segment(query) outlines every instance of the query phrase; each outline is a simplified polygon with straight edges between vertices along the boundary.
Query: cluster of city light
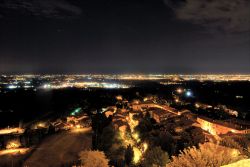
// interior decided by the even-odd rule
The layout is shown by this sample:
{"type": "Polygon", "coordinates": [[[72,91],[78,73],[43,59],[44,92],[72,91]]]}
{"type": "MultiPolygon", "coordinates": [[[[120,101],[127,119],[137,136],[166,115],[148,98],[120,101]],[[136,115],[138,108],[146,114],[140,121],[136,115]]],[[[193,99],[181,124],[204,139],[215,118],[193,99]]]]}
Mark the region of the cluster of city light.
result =
{"type": "Polygon", "coordinates": [[[4,75],[0,76],[4,78],[0,83],[1,87],[9,89],[13,89],[22,88],[27,89],[36,87],[32,82],[33,79],[39,79],[39,88],[50,89],[59,89],[72,87],[83,88],[101,88],[112,89],[117,88],[115,89],[126,88],[133,86],[121,83],[119,82],[125,82],[128,80],[156,80],[160,82],[160,84],[167,85],[175,85],[180,84],[184,81],[196,80],[201,82],[206,81],[222,82],[223,81],[250,81],[250,75],[241,75],[243,74],[235,75],[177,75],[155,74],[144,75],[140,74],[134,74],[112,75],[93,75],[90,74],[86,75],[4,75]]]}
{"type": "MultiPolygon", "coordinates": [[[[166,79],[166,77],[165,75],[161,74],[151,74],[147,75],[137,74],[139,75],[133,74],[126,74],[122,75],[118,75],[117,78],[121,80],[159,80],[166,79]]],[[[170,78],[171,75],[170,74],[167,78],[170,78]]]]}
{"type": "Polygon", "coordinates": [[[44,84],[43,87],[45,89],[50,89],[51,87],[51,85],[49,84],[44,84]]]}
{"type": "MultiPolygon", "coordinates": [[[[21,86],[17,85],[8,85],[7,88],[9,89],[13,89],[22,88],[21,86]]],[[[33,88],[33,86],[31,85],[25,85],[22,87],[26,89],[30,88],[33,88]]]]}
{"type": "Polygon", "coordinates": [[[15,89],[19,87],[16,85],[9,85],[8,88],[11,89],[15,89]]]}
{"type": "Polygon", "coordinates": [[[250,75],[245,75],[241,74],[235,75],[234,74],[232,75],[216,74],[201,75],[203,74],[199,75],[180,75],[180,77],[184,80],[191,80],[208,81],[214,81],[218,82],[225,81],[250,81],[250,75]]]}
{"type": "Polygon", "coordinates": [[[124,84],[113,83],[103,82],[73,82],[69,83],[65,83],[51,84],[45,84],[41,87],[44,89],[54,89],[71,88],[73,87],[78,88],[104,88],[108,89],[123,88],[129,88],[129,86],[124,84]]]}
{"type": "Polygon", "coordinates": [[[191,90],[187,89],[178,88],[177,90],[176,88],[176,92],[179,94],[183,94],[187,97],[192,97],[193,96],[193,92],[191,90]]]}

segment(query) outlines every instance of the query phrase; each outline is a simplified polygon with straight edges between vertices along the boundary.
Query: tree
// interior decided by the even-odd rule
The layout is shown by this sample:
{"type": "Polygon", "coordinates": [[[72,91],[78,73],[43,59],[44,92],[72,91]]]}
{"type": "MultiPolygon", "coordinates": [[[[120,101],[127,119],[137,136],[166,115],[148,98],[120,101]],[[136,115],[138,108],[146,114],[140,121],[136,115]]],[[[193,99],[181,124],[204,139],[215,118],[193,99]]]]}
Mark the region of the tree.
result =
{"type": "Polygon", "coordinates": [[[110,125],[104,128],[102,133],[100,137],[101,139],[101,140],[98,146],[98,149],[103,151],[106,152],[112,147],[112,145],[116,144],[118,145],[122,145],[121,139],[119,138],[121,138],[118,130],[117,132],[112,125],[110,125]]]}
{"type": "Polygon", "coordinates": [[[193,127],[195,128],[190,128],[189,133],[190,131],[190,135],[191,137],[193,142],[191,143],[195,146],[198,146],[199,143],[204,143],[205,141],[205,136],[201,128],[197,128],[193,127]]]}
{"type": "Polygon", "coordinates": [[[160,143],[160,145],[163,150],[168,152],[170,154],[168,155],[173,155],[175,153],[176,149],[176,142],[173,137],[169,132],[162,131],[161,133],[160,131],[159,138],[160,139],[158,139],[160,143]]]}
{"type": "Polygon", "coordinates": [[[105,152],[107,156],[110,160],[110,164],[115,165],[116,162],[119,161],[124,160],[124,155],[125,149],[123,145],[119,131],[116,131],[112,125],[111,124],[103,129],[103,131],[100,137],[101,140],[100,141],[98,145],[98,149],[105,152]]]}
{"type": "Polygon", "coordinates": [[[161,167],[166,166],[167,162],[168,164],[170,160],[169,159],[168,153],[164,151],[159,147],[154,147],[150,149],[147,149],[149,150],[145,153],[144,158],[142,163],[143,167],[150,167],[154,166],[161,167]]]}
{"type": "Polygon", "coordinates": [[[125,153],[125,160],[127,165],[130,165],[133,159],[134,154],[133,149],[131,145],[128,145],[126,150],[125,153]]]}
{"type": "Polygon", "coordinates": [[[100,145],[100,139],[101,141],[100,135],[101,135],[104,128],[105,127],[108,125],[110,120],[107,118],[106,118],[105,114],[99,112],[91,117],[92,123],[92,127],[94,134],[93,132],[92,141],[92,146],[94,149],[98,149],[98,145],[100,145]]]}
{"type": "Polygon", "coordinates": [[[220,166],[229,164],[245,158],[245,156],[240,155],[240,152],[236,149],[234,149],[226,147],[211,143],[205,143],[199,145],[199,149],[195,147],[190,147],[183,150],[178,156],[173,156],[172,158],[172,162],[167,166],[170,167],[185,167],[202,166],[206,167],[207,166],[220,167],[220,166]]]}
{"type": "Polygon", "coordinates": [[[149,119],[142,119],[138,122],[140,123],[135,127],[135,131],[139,132],[141,139],[143,139],[147,138],[148,133],[152,130],[152,125],[149,119]]]}
{"type": "Polygon", "coordinates": [[[80,151],[79,158],[80,156],[81,166],[84,167],[109,167],[108,163],[109,161],[106,157],[104,153],[100,151],[82,151],[81,153],[80,151]]]}

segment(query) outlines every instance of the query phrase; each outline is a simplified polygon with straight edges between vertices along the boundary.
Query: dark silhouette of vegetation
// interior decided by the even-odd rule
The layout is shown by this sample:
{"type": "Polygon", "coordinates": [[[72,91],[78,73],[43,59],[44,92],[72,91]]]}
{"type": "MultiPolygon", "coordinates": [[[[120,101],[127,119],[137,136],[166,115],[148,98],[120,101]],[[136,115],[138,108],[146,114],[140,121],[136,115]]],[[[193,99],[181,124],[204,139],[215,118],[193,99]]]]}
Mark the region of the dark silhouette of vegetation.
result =
{"type": "Polygon", "coordinates": [[[127,165],[130,165],[132,162],[134,154],[133,149],[131,145],[128,145],[125,152],[125,160],[127,165]]]}
{"type": "Polygon", "coordinates": [[[114,165],[119,162],[124,160],[124,155],[125,149],[122,144],[121,141],[122,141],[119,133],[114,128],[111,124],[103,129],[103,131],[100,137],[101,140],[100,141],[98,144],[97,149],[105,152],[107,156],[110,160],[110,164],[112,164],[114,165]]]}
{"type": "Polygon", "coordinates": [[[144,158],[142,164],[145,167],[150,167],[154,166],[161,167],[165,167],[166,165],[166,164],[170,162],[169,158],[168,153],[164,151],[159,147],[153,147],[147,150],[144,156],[144,158]]]}

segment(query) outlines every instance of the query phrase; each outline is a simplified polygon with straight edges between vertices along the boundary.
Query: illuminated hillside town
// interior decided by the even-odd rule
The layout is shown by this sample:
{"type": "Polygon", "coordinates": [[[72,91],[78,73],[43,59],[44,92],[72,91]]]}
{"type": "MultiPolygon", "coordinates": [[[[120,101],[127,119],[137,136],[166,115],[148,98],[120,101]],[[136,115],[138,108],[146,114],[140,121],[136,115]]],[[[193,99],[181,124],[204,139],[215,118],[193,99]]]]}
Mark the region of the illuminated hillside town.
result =
{"type": "Polygon", "coordinates": [[[0,167],[250,167],[250,0],[0,0],[0,167]]]}
{"type": "Polygon", "coordinates": [[[8,166],[12,163],[16,166],[36,166],[47,156],[45,164],[53,166],[69,166],[80,165],[79,152],[86,150],[96,150],[104,152],[110,166],[147,166],[147,164],[162,166],[176,166],[176,161],[180,161],[181,151],[193,148],[216,147],[221,150],[231,152],[235,160],[222,164],[226,165],[243,159],[245,164],[250,150],[250,124],[249,91],[250,76],[246,75],[134,75],[1,75],[0,98],[1,102],[0,109],[1,118],[0,141],[0,154],[1,166],[8,166]],[[159,160],[152,158],[152,154],[159,154],[159,160]],[[11,155],[11,162],[7,161],[11,155]],[[68,155],[70,151],[72,155],[68,155]]]}

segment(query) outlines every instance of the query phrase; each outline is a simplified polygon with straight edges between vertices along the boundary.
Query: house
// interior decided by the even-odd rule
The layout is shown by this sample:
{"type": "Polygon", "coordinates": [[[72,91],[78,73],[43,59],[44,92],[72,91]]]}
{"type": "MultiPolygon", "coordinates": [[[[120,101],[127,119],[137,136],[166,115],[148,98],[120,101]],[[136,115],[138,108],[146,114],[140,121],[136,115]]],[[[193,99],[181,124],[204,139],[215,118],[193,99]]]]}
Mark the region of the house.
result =
{"type": "Polygon", "coordinates": [[[198,117],[197,116],[197,121],[200,125],[200,127],[204,130],[205,130],[214,135],[225,134],[232,132],[231,133],[245,134],[249,134],[250,132],[250,125],[242,124],[240,124],[234,120],[230,120],[223,121],[215,120],[205,117],[200,117],[202,116],[198,117]]]}
{"type": "Polygon", "coordinates": [[[172,113],[162,109],[156,108],[149,110],[149,112],[151,116],[157,123],[161,123],[163,121],[176,116],[176,115],[172,113]]]}

